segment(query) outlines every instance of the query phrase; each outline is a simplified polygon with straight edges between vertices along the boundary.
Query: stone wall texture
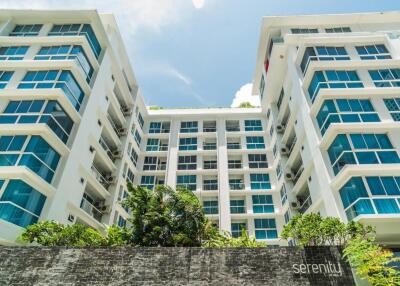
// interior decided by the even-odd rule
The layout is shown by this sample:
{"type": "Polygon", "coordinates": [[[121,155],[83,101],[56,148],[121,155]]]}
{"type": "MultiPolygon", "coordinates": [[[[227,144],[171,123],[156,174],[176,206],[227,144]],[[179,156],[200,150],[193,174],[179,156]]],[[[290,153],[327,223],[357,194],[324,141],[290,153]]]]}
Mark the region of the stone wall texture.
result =
{"type": "Polygon", "coordinates": [[[355,285],[349,265],[341,259],[341,250],[334,247],[315,247],[309,248],[281,247],[227,249],[179,248],[131,248],[127,247],[105,248],[74,248],[52,247],[0,247],[0,285],[154,285],[283,285],[287,286],[306,285],[355,285]]]}

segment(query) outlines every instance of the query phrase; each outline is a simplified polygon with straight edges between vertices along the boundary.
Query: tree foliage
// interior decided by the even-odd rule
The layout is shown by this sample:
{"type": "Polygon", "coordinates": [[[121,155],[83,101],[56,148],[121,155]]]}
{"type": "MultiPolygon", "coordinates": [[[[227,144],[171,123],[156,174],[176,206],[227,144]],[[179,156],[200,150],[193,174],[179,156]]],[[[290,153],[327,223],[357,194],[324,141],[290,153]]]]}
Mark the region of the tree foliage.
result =
{"type": "Polygon", "coordinates": [[[132,244],[140,246],[200,246],[203,240],[208,239],[211,227],[207,219],[204,214],[201,204],[193,192],[184,188],[177,188],[176,190],[164,185],[157,186],[152,190],[139,186],[134,187],[129,183],[128,188],[130,195],[124,202],[124,206],[129,208],[132,212],[132,216],[129,220],[132,226],[132,244]]]}
{"type": "Polygon", "coordinates": [[[130,236],[128,230],[123,228],[113,227],[108,228],[107,235],[103,235],[98,231],[86,226],[80,224],[68,225],[64,225],[54,221],[44,221],[28,226],[25,231],[21,234],[20,239],[22,242],[35,243],[45,246],[70,246],[74,247],[95,246],[111,246],[124,245],[128,240],[126,239],[130,236]]]}
{"type": "Polygon", "coordinates": [[[218,233],[213,236],[207,241],[203,242],[203,247],[210,248],[230,248],[247,247],[251,248],[260,247],[265,247],[268,245],[263,242],[259,242],[253,237],[248,235],[247,231],[243,228],[242,231],[241,236],[237,238],[232,237],[230,233],[228,232],[222,234],[218,233]]]}
{"type": "Polygon", "coordinates": [[[256,106],[253,106],[250,102],[246,101],[248,102],[242,102],[239,106],[239,108],[253,108],[256,106]]]}
{"type": "Polygon", "coordinates": [[[355,237],[362,237],[364,238],[374,232],[372,227],[363,225],[357,222],[350,222],[346,224],[340,221],[340,219],[332,217],[327,217],[323,218],[319,213],[311,213],[310,214],[294,216],[287,225],[284,226],[281,236],[284,239],[293,239],[298,245],[307,246],[334,245],[345,245],[351,239],[355,237]]]}
{"type": "Polygon", "coordinates": [[[355,269],[360,278],[365,279],[373,286],[391,286],[400,285],[400,271],[389,264],[400,260],[395,257],[392,251],[384,249],[379,245],[372,243],[374,242],[373,238],[365,239],[357,237],[349,241],[349,242],[344,250],[344,256],[355,269]]]}

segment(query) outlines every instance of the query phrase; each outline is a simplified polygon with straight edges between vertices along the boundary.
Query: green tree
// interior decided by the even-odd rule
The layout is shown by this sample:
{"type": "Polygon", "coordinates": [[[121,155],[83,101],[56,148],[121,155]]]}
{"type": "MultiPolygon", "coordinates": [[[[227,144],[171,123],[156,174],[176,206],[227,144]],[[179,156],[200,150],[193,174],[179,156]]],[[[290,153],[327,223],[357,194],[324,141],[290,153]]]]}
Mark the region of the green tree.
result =
{"type": "Polygon", "coordinates": [[[256,106],[254,106],[249,102],[242,102],[239,106],[239,108],[253,108],[256,106]]]}
{"type": "Polygon", "coordinates": [[[351,239],[344,250],[344,257],[347,259],[351,266],[355,268],[357,273],[361,279],[366,279],[372,286],[391,286],[400,285],[400,271],[389,264],[399,260],[395,258],[393,253],[389,250],[384,249],[380,246],[374,243],[374,239],[372,238],[365,239],[359,236],[358,237],[351,239]]]}
{"type": "Polygon", "coordinates": [[[287,225],[284,226],[281,236],[284,239],[293,239],[298,245],[305,246],[328,245],[345,245],[351,239],[359,236],[364,238],[374,233],[373,228],[353,221],[346,224],[340,221],[340,219],[332,217],[327,217],[323,218],[319,213],[311,213],[304,215],[297,215],[292,218],[287,225]]]}
{"type": "Polygon", "coordinates": [[[253,237],[248,235],[247,231],[243,228],[242,230],[241,236],[237,238],[233,238],[229,232],[223,233],[218,233],[214,234],[211,238],[203,243],[203,247],[210,248],[227,248],[250,247],[265,247],[268,245],[263,242],[259,242],[253,237]]]}
{"type": "Polygon", "coordinates": [[[132,226],[132,244],[140,246],[200,246],[204,239],[208,239],[210,234],[213,233],[212,228],[204,214],[201,204],[193,192],[184,188],[178,188],[175,190],[167,186],[161,185],[157,186],[152,190],[139,186],[134,187],[128,183],[128,190],[130,194],[125,200],[123,204],[131,210],[132,216],[129,220],[132,226]]]}
{"type": "Polygon", "coordinates": [[[62,246],[81,247],[90,246],[94,247],[103,246],[117,246],[126,245],[130,243],[131,234],[129,229],[112,226],[107,229],[107,233],[104,235],[92,228],[80,224],[64,225],[54,221],[44,221],[28,226],[19,238],[21,242],[28,243],[36,243],[45,246],[62,246]]]}

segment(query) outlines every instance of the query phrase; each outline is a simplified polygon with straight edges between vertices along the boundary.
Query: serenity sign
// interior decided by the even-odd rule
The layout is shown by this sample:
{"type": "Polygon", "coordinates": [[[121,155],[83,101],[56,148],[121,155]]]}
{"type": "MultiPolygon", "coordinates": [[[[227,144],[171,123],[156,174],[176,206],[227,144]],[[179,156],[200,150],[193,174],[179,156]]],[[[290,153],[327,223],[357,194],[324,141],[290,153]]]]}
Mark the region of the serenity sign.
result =
{"type": "Polygon", "coordinates": [[[312,264],[293,264],[292,268],[294,273],[297,274],[326,274],[330,276],[342,276],[342,271],[340,263],[334,264],[329,261],[328,263],[312,264]]]}

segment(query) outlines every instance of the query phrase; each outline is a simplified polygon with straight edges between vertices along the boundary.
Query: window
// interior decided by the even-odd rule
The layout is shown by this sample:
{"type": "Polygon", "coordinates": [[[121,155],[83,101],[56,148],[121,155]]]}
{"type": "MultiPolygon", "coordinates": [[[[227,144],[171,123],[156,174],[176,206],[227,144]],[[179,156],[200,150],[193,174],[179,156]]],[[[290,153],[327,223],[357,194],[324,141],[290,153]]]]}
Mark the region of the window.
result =
{"type": "Polygon", "coordinates": [[[253,213],[274,213],[274,207],[272,197],[271,195],[254,195],[252,196],[253,208],[253,213]]]}
{"type": "Polygon", "coordinates": [[[358,76],[356,71],[349,71],[341,70],[343,71],[335,70],[327,70],[325,71],[316,71],[314,74],[308,89],[308,93],[311,100],[313,103],[316,98],[320,89],[323,88],[362,88],[363,84],[360,80],[358,76]]]}
{"type": "Polygon", "coordinates": [[[20,36],[24,37],[31,36],[37,36],[39,33],[43,25],[41,24],[33,24],[29,25],[16,25],[14,29],[10,34],[9,36],[20,36]]]}
{"type": "Polygon", "coordinates": [[[357,46],[355,47],[359,55],[361,60],[368,60],[387,59],[391,59],[391,56],[389,52],[384,44],[379,44],[377,45],[357,46]]]}
{"type": "Polygon", "coordinates": [[[153,139],[151,138],[147,140],[146,151],[160,151],[159,148],[159,139],[153,139]]]}
{"type": "Polygon", "coordinates": [[[85,36],[92,50],[96,57],[97,58],[98,58],[101,52],[101,47],[99,42],[90,24],[65,24],[61,25],[54,25],[51,30],[48,34],[48,36],[71,36],[80,35],[85,36]]]}
{"type": "Polygon", "coordinates": [[[1,115],[0,113],[0,124],[21,124],[44,123],[65,143],[67,142],[74,123],[57,101],[48,101],[47,103],[43,100],[29,100],[25,101],[10,101],[1,115]]]}
{"type": "Polygon", "coordinates": [[[241,237],[242,233],[242,230],[247,230],[246,223],[231,223],[231,233],[232,237],[236,238],[241,237]]]}
{"type": "Polygon", "coordinates": [[[328,153],[335,175],[348,164],[381,164],[400,163],[400,160],[396,150],[393,147],[387,135],[385,134],[339,134],[328,149],[328,153]]]}
{"type": "Polygon", "coordinates": [[[261,131],[263,130],[261,122],[261,120],[245,120],[245,131],[261,131]]]}
{"type": "Polygon", "coordinates": [[[241,149],[241,145],[240,138],[227,138],[227,149],[241,149]]]}
{"type": "Polygon", "coordinates": [[[240,127],[239,122],[238,120],[227,120],[226,123],[226,131],[229,132],[238,132],[240,131],[240,127]]]}
{"type": "Polygon", "coordinates": [[[178,170],[193,170],[197,169],[197,157],[195,156],[179,156],[178,159],[178,170]]]}
{"type": "Polygon", "coordinates": [[[149,133],[155,134],[153,133],[169,133],[170,131],[170,122],[151,122],[150,125],[149,129],[149,133]]]}
{"type": "Polygon", "coordinates": [[[135,130],[134,135],[135,142],[136,142],[138,147],[140,148],[141,141],[141,137],[138,131],[139,130],[135,130]]]}
{"type": "Polygon", "coordinates": [[[233,214],[242,214],[246,213],[245,204],[245,200],[232,200],[231,198],[230,203],[230,213],[233,214]]]}
{"type": "Polygon", "coordinates": [[[217,160],[215,159],[207,159],[205,158],[203,162],[203,169],[217,169],[217,160]]]}
{"type": "Polygon", "coordinates": [[[86,81],[89,83],[94,71],[92,66],[89,61],[81,45],[59,45],[57,46],[46,46],[42,47],[38,53],[34,58],[34,60],[75,60],[78,64],[86,76],[86,81]]]}
{"type": "MultiPolygon", "coordinates": [[[[285,212],[284,217],[285,224],[286,224],[290,221],[291,217],[290,215],[290,211],[289,209],[285,212]]],[[[290,243],[289,244],[290,246],[290,243]]]]}
{"type": "Polygon", "coordinates": [[[136,166],[137,165],[138,155],[134,149],[134,148],[131,147],[130,150],[131,150],[130,152],[130,156],[129,156],[134,166],[136,166]]]}
{"type": "Polygon", "coordinates": [[[18,86],[19,89],[38,89],[47,88],[61,88],[65,94],[76,110],[79,110],[82,102],[84,98],[84,93],[79,85],[70,71],[64,70],[42,70],[40,71],[29,71],[27,72],[18,86]]]}
{"type": "Polygon", "coordinates": [[[11,46],[7,47],[0,47],[0,60],[23,60],[24,56],[26,53],[29,47],[27,46],[11,46]]]}
{"type": "Polygon", "coordinates": [[[0,136],[0,166],[26,166],[39,176],[49,183],[51,183],[60,158],[60,155],[43,139],[39,136],[31,136],[31,137],[20,135],[14,136],[0,136]]]}
{"type": "Polygon", "coordinates": [[[277,155],[277,143],[275,143],[273,147],[273,153],[275,159],[277,155]]]}
{"type": "Polygon", "coordinates": [[[203,132],[216,132],[216,121],[204,121],[203,124],[203,132]]]}
{"type": "Polygon", "coordinates": [[[266,113],[267,120],[269,120],[271,113],[271,109],[268,109],[267,114],[266,113]]]}
{"type": "Polygon", "coordinates": [[[400,121],[400,98],[388,98],[383,100],[392,117],[394,121],[400,121]]]}
{"type": "MultiPolygon", "coordinates": [[[[45,196],[21,180],[9,180],[0,199],[0,218],[21,227],[26,227],[37,222],[41,214],[42,209],[46,200],[46,196],[45,196]]],[[[5,182],[2,179],[0,185],[3,186],[5,182]]]]}
{"type": "Polygon", "coordinates": [[[140,112],[138,112],[137,116],[138,122],[141,128],[142,129],[143,129],[144,121],[142,116],[140,112]]]}
{"type": "Polygon", "coordinates": [[[230,178],[229,180],[229,184],[230,190],[244,190],[244,188],[243,179],[239,178],[232,178],[232,179],[230,178]]]}
{"type": "Polygon", "coordinates": [[[314,28],[292,28],[291,30],[292,34],[303,34],[318,33],[318,29],[314,28]]]}
{"type": "Polygon", "coordinates": [[[7,84],[10,80],[14,72],[12,71],[0,71],[0,89],[4,89],[5,88],[7,84]]]}
{"type": "Polygon", "coordinates": [[[260,83],[259,92],[260,90],[260,95],[261,99],[263,98],[263,94],[265,89],[265,82],[264,75],[262,75],[260,83]]]}
{"type": "Polygon", "coordinates": [[[287,201],[287,192],[285,184],[284,183],[281,189],[280,190],[281,203],[283,207],[287,201]]]}
{"type": "Polygon", "coordinates": [[[229,159],[228,162],[228,169],[241,169],[242,167],[242,160],[240,159],[229,159]]]}
{"type": "Polygon", "coordinates": [[[198,122],[196,121],[189,121],[187,122],[181,122],[180,133],[194,133],[198,132],[198,122]]]}
{"type": "Polygon", "coordinates": [[[278,180],[280,179],[282,175],[282,171],[281,166],[279,161],[276,168],[276,173],[278,180]]]}
{"type": "Polygon", "coordinates": [[[147,156],[144,158],[143,171],[153,170],[157,170],[158,161],[158,157],[151,157],[147,156]]]}
{"type": "Polygon", "coordinates": [[[126,177],[126,181],[132,183],[133,183],[134,179],[134,175],[131,169],[128,168],[126,177]]]}
{"type": "Polygon", "coordinates": [[[380,120],[378,115],[369,99],[338,99],[334,100],[325,100],[319,111],[316,118],[322,134],[323,135],[332,123],[362,122],[379,122],[380,120]]]}
{"type": "Polygon", "coordinates": [[[142,176],[141,179],[141,186],[152,190],[154,188],[155,184],[155,177],[153,176],[142,176]]]}
{"type": "Polygon", "coordinates": [[[251,188],[251,190],[256,190],[271,189],[270,179],[268,174],[250,174],[251,188]]]}
{"type": "Polygon", "coordinates": [[[178,175],[177,178],[177,187],[183,187],[188,189],[192,191],[195,191],[196,189],[196,175],[178,175]]]}
{"type": "Polygon", "coordinates": [[[382,69],[380,70],[369,70],[369,73],[376,87],[399,87],[400,85],[400,69],[382,69]]]}
{"type": "Polygon", "coordinates": [[[277,108],[279,112],[285,93],[284,94],[284,89],[282,88],[278,99],[277,102],[277,108]]]}
{"type": "Polygon", "coordinates": [[[179,141],[179,150],[183,151],[192,150],[197,150],[197,138],[195,137],[191,137],[193,138],[180,138],[179,141]]]}
{"type": "Polygon", "coordinates": [[[248,154],[249,166],[249,168],[268,168],[267,157],[265,154],[248,154]]]}
{"type": "Polygon", "coordinates": [[[203,209],[205,214],[207,215],[218,214],[218,201],[216,200],[211,200],[207,201],[203,201],[203,209]]]}
{"type": "Polygon", "coordinates": [[[351,60],[347,53],[346,49],[344,47],[330,46],[318,46],[314,47],[306,47],[300,66],[301,69],[304,75],[311,61],[330,61],[351,60]]]}
{"type": "Polygon", "coordinates": [[[276,224],[275,219],[254,219],[255,231],[256,240],[257,239],[274,239],[278,237],[276,228],[276,224]]]}
{"type": "Polygon", "coordinates": [[[272,125],[269,132],[270,136],[273,137],[274,131],[274,126],[272,125]]]}
{"type": "Polygon", "coordinates": [[[118,224],[117,222],[118,227],[122,227],[122,228],[126,227],[126,218],[125,220],[122,216],[118,215],[118,224]]]}
{"type": "Polygon", "coordinates": [[[326,28],[325,31],[327,33],[344,33],[351,32],[351,28],[349,27],[336,27],[332,28],[326,28]]]}
{"type": "Polygon", "coordinates": [[[212,139],[211,140],[207,139],[206,139],[203,144],[203,150],[216,150],[216,141],[212,139]]]}
{"type": "Polygon", "coordinates": [[[210,190],[218,190],[218,182],[217,178],[205,178],[203,181],[203,190],[207,191],[210,190]]]}
{"type": "Polygon", "coordinates": [[[351,220],[360,215],[367,214],[400,214],[400,202],[399,198],[400,192],[400,177],[386,176],[382,177],[374,176],[369,177],[352,177],[340,190],[340,195],[348,220],[351,220]]]}
{"type": "Polygon", "coordinates": [[[247,136],[246,139],[246,143],[247,149],[264,149],[265,147],[264,141],[264,137],[260,136],[247,136]]]}

